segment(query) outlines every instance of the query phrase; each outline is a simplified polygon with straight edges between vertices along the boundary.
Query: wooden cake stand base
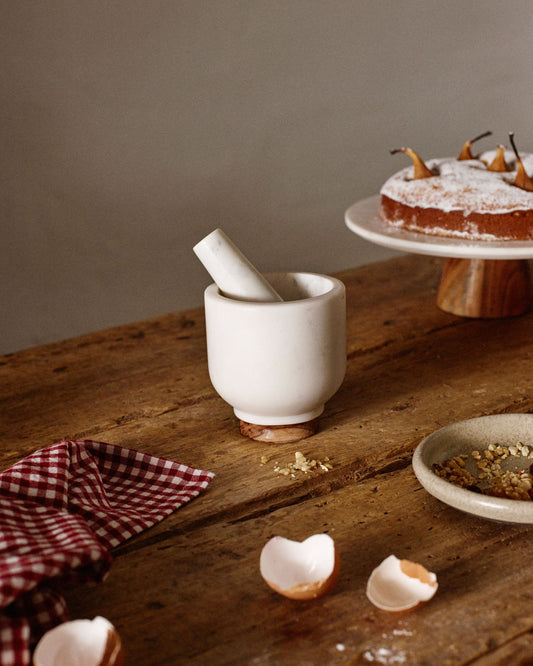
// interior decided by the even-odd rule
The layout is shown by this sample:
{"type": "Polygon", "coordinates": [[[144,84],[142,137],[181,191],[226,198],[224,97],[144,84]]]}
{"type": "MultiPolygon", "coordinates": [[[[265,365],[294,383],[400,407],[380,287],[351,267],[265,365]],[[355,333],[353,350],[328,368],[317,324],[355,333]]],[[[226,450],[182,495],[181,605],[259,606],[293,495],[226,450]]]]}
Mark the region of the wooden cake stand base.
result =
{"type": "Polygon", "coordinates": [[[500,260],[447,258],[443,266],[442,277],[437,297],[437,304],[440,309],[460,316],[476,318],[496,318],[520,315],[530,310],[532,303],[532,291],[528,260],[500,260]]]}
{"type": "Polygon", "coordinates": [[[295,442],[306,438],[316,433],[318,429],[319,418],[305,422],[296,424],[284,425],[261,425],[253,424],[240,420],[240,431],[242,435],[257,441],[272,443],[286,443],[295,442]]]}

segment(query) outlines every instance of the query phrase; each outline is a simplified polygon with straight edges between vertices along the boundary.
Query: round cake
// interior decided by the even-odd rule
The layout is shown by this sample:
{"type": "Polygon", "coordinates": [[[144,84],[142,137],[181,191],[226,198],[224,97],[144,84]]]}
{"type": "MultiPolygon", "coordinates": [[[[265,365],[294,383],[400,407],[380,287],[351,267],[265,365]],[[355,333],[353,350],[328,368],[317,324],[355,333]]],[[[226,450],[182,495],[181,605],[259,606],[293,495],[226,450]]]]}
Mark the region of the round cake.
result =
{"type": "Polygon", "coordinates": [[[529,189],[533,183],[528,175],[533,173],[533,154],[515,154],[500,147],[496,150],[484,152],[478,158],[443,158],[428,160],[425,164],[411,149],[399,149],[412,157],[414,164],[399,171],[386,181],[380,191],[381,197],[380,217],[388,224],[411,231],[425,234],[485,241],[518,240],[533,240],[533,192],[529,189]]]}

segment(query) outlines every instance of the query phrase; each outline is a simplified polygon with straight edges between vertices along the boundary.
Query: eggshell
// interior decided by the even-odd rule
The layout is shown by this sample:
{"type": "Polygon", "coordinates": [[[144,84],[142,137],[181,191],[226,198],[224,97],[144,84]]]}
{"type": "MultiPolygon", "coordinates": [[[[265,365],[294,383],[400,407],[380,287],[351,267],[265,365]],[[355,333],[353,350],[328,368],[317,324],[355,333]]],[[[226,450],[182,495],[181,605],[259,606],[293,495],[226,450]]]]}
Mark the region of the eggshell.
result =
{"type": "Polygon", "coordinates": [[[291,599],[306,600],[316,598],[325,594],[332,588],[338,578],[339,568],[339,562],[333,539],[328,534],[316,534],[301,542],[295,541],[279,536],[274,537],[268,541],[262,550],[260,560],[260,572],[267,584],[278,593],[291,599]]]}
{"type": "Polygon", "coordinates": [[[388,611],[404,611],[415,607],[419,604],[432,598],[438,587],[436,574],[428,571],[421,565],[407,560],[401,560],[391,554],[377,567],[373,571],[368,579],[366,592],[369,600],[378,608],[388,611]]]}
{"type": "Polygon", "coordinates": [[[99,666],[123,666],[123,652],[120,638],[114,627],[107,619],[97,616],[93,620],[81,619],[63,623],[46,632],[36,646],[33,657],[33,666],[99,666]]]}

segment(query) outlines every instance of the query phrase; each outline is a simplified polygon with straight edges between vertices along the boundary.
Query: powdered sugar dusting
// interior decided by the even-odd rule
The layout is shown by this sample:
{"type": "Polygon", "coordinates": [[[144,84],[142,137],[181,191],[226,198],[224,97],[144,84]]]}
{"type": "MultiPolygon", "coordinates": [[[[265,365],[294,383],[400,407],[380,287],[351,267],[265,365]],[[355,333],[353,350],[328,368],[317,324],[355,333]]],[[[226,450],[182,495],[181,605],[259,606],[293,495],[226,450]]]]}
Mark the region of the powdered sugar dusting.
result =
{"type": "MultiPolygon", "coordinates": [[[[433,177],[413,180],[413,166],[406,167],[387,180],[381,189],[381,194],[406,205],[424,208],[436,208],[444,211],[461,210],[467,215],[472,212],[487,214],[500,214],[518,210],[533,210],[533,192],[526,191],[513,185],[516,174],[516,159],[513,152],[506,151],[505,158],[511,172],[494,172],[486,170],[495,155],[495,151],[489,151],[482,154],[479,159],[460,161],[455,158],[442,158],[427,160],[426,165],[437,175],[433,177]]],[[[533,175],[533,154],[520,154],[527,174],[533,175]]]]}

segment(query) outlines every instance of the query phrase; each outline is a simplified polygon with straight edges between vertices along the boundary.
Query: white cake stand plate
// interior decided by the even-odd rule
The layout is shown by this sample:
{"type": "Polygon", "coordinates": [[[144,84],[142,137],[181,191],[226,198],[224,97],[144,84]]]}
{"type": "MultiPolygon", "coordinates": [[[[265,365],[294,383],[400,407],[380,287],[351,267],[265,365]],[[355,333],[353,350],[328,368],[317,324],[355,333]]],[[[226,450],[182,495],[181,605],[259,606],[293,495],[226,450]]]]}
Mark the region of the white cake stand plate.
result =
{"type": "Polygon", "coordinates": [[[528,259],[533,259],[533,241],[474,241],[458,238],[449,238],[425,235],[396,228],[386,224],[379,217],[380,196],[376,195],[356,203],[346,211],[345,220],[347,227],[362,238],[379,245],[392,249],[411,253],[443,257],[445,260],[436,303],[442,310],[466,317],[490,318],[514,316],[530,311],[532,304],[532,290],[528,259]]]}

